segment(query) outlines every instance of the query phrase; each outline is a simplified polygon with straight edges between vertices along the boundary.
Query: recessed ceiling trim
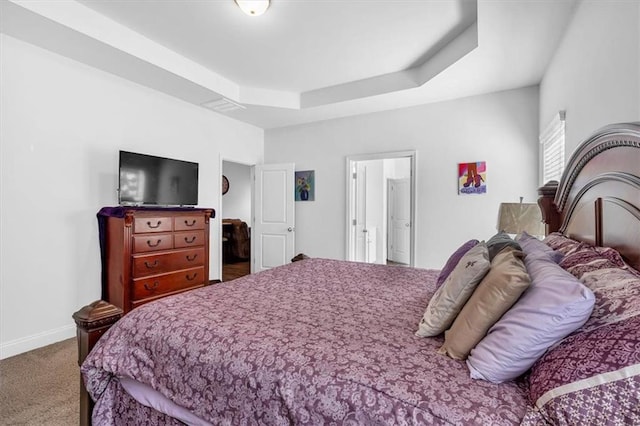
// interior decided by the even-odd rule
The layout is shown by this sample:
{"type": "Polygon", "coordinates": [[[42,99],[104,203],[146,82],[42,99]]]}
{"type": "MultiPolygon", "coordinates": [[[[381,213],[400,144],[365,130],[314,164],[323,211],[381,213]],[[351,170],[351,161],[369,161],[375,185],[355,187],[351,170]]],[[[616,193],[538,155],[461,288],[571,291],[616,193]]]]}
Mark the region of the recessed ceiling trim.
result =
{"type": "Polygon", "coordinates": [[[239,101],[244,104],[263,106],[270,106],[274,107],[299,110],[301,108],[300,95],[299,93],[284,91],[241,86],[240,89],[239,101]]]}
{"type": "Polygon", "coordinates": [[[459,35],[419,66],[401,71],[371,78],[307,92],[301,94],[301,108],[307,108],[347,101],[355,99],[384,94],[419,87],[455,63],[460,59],[478,47],[478,29],[476,21],[459,35]]]}
{"type": "Polygon", "coordinates": [[[427,61],[415,68],[414,68],[419,86],[424,84],[471,52],[478,47],[479,44],[477,20],[467,27],[463,32],[437,52],[427,61]]]}
{"type": "Polygon", "coordinates": [[[75,1],[55,2],[36,2],[25,0],[9,0],[10,2],[113,48],[133,56],[154,66],[159,67],[203,88],[232,101],[248,105],[265,106],[292,109],[296,110],[330,104],[418,87],[468,52],[471,45],[477,46],[477,25],[463,34],[471,43],[458,42],[461,36],[455,38],[433,57],[439,60],[433,65],[430,58],[423,63],[419,67],[303,93],[298,93],[241,86],[122,25],[75,1]],[[455,53],[444,53],[450,50],[455,53]]]}
{"type": "Polygon", "coordinates": [[[302,108],[308,108],[341,102],[403,90],[414,88],[419,86],[414,75],[410,70],[406,70],[361,80],[303,93],[301,97],[302,108]]]}
{"type": "MultiPolygon", "coordinates": [[[[107,0],[82,0],[46,1],[0,0],[0,32],[87,65],[201,107],[207,101],[224,97],[247,108],[222,112],[230,117],[267,129],[441,101],[538,84],[550,59],[575,11],[575,0],[559,2],[541,2],[534,0],[520,0],[516,2],[492,2],[472,0],[450,0],[460,8],[460,19],[446,34],[440,29],[440,41],[423,40],[420,29],[414,29],[412,42],[427,49],[415,61],[395,62],[402,70],[391,67],[379,75],[340,84],[341,79],[324,79],[338,83],[323,88],[299,92],[279,83],[280,89],[266,89],[258,84],[242,85],[168,48],[181,34],[168,34],[164,37],[143,36],[149,28],[129,18],[127,7],[137,14],[155,10],[155,6],[140,6],[141,2],[121,2],[125,6],[108,9],[94,8],[95,3],[114,4],[107,0]],[[470,54],[464,51],[477,45],[470,54]]],[[[301,10],[283,8],[247,27],[240,23],[246,21],[231,1],[213,2],[228,20],[237,15],[237,24],[245,31],[261,33],[277,27],[278,19],[294,16],[301,10]],[[293,16],[283,11],[295,10],[293,16]]],[[[260,67],[269,57],[257,62],[238,54],[245,69],[265,71],[260,67]]],[[[191,9],[178,22],[184,26],[196,18],[191,9]]],[[[299,67],[290,67],[304,77],[306,61],[299,67]]],[[[325,49],[319,41],[315,49],[322,53],[325,49]]],[[[319,87],[297,82],[298,87],[319,87]]],[[[187,31],[187,27],[175,27],[176,31],[187,31]]],[[[164,14],[164,19],[173,20],[172,15],[164,14]]],[[[394,46],[382,44],[387,51],[394,46]]],[[[173,9],[160,8],[164,13],[173,9]]],[[[359,72],[360,76],[373,75],[359,72]]]]}
{"type": "Polygon", "coordinates": [[[9,0],[8,1],[40,16],[69,28],[85,36],[101,42],[111,47],[136,57],[147,62],[152,65],[157,66],[231,99],[237,99],[239,94],[239,86],[232,81],[227,79],[157,43],[75,1],[45,1],[9,0]]]}

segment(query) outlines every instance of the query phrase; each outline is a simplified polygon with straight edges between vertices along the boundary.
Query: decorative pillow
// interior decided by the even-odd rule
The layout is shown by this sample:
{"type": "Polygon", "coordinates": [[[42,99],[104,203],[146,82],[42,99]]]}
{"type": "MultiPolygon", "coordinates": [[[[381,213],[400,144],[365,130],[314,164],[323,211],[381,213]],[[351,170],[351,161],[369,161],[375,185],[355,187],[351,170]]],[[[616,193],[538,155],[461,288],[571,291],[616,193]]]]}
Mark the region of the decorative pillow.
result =
{"type": "Polygon", "coordinates": [[[531,279],[531,285],[510,310],[505,313],[471,352],[466,362],[474,379],[482,379],[497,383],[515,379],[529,369],[546,350],[583,325],[591,314],[594,304],[594,294],[572,275],[561,268],[543,251],[526,255],[524,262],[531,279]]]}
{"type": "Polygon", "coordinates": [[[579,244],[579,242],[569,238],[557,232],[555,232],[548,235],[542,242],[547,245],[553,249],[565,255],[579,244]]]}
{"type": "Polygon", "coordinates": [[[582,425],[597,424],[640,424],[640,340],[640,316],[636,316],[614,324],[610,324],[589,332],[582,332],[568,337],[557,346],[548,352],[533,366],[529,379],[529,395],[535,406],[526,416],[527,420],[534,418],[545,418],[545,423],[582,425]]]}
{"type": "Polygon", "coordinates": [[[518,250],[522,250],[521,246],[515,241],[506,233],[502,231],[493,236],[486,242],[489,252],[489,259],[492,261],[495,256],[506,247],[512,247],[518,250]]]}
{"type": "Polygon", "coordinates": [[[640,276],[640,271],[638,271],[631,266],[627,264],[620,253],[616,250],[610,247],[600,247],[596,246],[595,249],[596,251],[616,264],[623,264],[622,268],[628,271],[637,276],[640,276]]]}
{"type": "Polygon", "coordinates": [[[594,247],[595,251],[599,253],[602,256],[608,259],[614,263],[622,265],[622,267],[627,267],[627,266],[619,252],[614,249],[610,247],[594,247]]]}
{"type": "Polygon", "coordinates": [[[446,279],[451,273],[460,260],[468,251],[479,243],[479,240],[473,239],[466,242],[457,249],[449,258],[442,269],[436,281],[436,288],[442,285],[446,279]]]}
{"type": "Polygon", "coordinates": [[[449,330],[445,331],[445,341],[438,353],[445,353],[455,359],[466,359],[472,348],[484,337],[487,332],[498,320],[516,301],[531,283],[522,259],[524,253],[511,247],[506,247],[496,255],[491,264],[491,269],[483,279],[462,309],[449,330]]]}
{"type": "Polygon", "coordinates": [[[580,331],[588,331],[599,327],[626,319],[632,316],[640,315],[640,277],[626,269],[617,268],[601,269],[583,274],[581,281],[592,290],[595,296],[595,306],[592,314],[586,324],[582,327],[580,331]]]}
{"type": "Polygon", "coordinates": [[[416,335],[423,337],[435,336],[446,330],[452,323],[479,283],[486,274],[490,266],[487,248],[485,242],[480,242],[464,255],[440,288],[432,296],[417,330],[416,335]]]}
{"type": "Polygon", "coordinates": [[[578,278],[581,278],[583,274],[589,272],[600,269],[611,268],[621,268],[626,265],[618,253],[613,249],[599,251],[592,245],[585,243],[581,243],[572,250],[567,253],[560,262],[560,266],[578,278]]]}
{"type": "Polygon", "coordinates": [[[523,232],[516,237],[516,241],[519,243],[522,248],[522,250],[527,256],[538,253],[544,253],[552,260],[556,263],[560,262],[563,256],[563,254],[553,249],[535,237],[530,235],[525,232],[523,232]]]}

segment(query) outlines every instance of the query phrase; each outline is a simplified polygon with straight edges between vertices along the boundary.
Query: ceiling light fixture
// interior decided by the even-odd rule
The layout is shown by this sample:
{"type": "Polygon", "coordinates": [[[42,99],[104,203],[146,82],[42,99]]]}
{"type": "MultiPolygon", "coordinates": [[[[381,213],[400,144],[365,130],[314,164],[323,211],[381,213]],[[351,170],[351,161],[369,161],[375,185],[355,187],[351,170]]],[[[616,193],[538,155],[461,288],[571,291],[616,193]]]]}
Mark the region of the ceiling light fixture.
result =
{"type": "Polygon", "coordinates": [[[234,0],[235,2],[243,12],[250,16],[259,16],[266,12],[270,4],[270,0],[234,0]]]}

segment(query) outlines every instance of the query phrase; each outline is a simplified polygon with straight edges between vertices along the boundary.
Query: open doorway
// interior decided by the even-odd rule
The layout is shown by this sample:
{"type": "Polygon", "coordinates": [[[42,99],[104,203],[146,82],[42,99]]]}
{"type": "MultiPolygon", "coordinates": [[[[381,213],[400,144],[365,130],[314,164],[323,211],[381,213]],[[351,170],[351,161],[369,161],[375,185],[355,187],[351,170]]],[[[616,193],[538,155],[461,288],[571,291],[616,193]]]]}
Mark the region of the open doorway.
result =
{"type": "Polygon", "coordinates": [[[394,265],[414,266],[414,239],[415,173],[415,151],[387,153],[347,157],[348,178],[347,191],[348,196],[347,227],[347,260],[394,265]]]}
{"type": "Polygon", "coordinates": [[[252,193],[251,180],[251,167],[244,164],[222,160],[222,197],[220,217],[221,225],[222,281],[229,281],[250,274],[251,242],[252,193]]]}

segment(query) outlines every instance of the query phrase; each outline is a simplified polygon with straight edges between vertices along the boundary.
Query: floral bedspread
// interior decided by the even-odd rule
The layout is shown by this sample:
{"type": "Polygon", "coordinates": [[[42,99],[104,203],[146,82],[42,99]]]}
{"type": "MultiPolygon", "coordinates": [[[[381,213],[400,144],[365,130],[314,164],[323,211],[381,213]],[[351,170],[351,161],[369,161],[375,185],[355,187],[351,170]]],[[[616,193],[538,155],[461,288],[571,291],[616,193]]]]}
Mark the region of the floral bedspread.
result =
{"type": "Polygon", "coordinates": [[[309,259],[225,283],[194,290],[145,305],[130,312],[105,334],[83,364],[82,372],[89,394],[98,401],[93,420],[95,425],[133,421],[131,412],[139,412],[146,424],[167,422],[157,415],[151,416],[143,407],[123,413],[122,392],[117,377],[129,377],[148,385],[209,423],[234,425],[320,424],[520,424],[528,404],[524,385],[518,381],[498,385],[471,379],[466,364],[435,353],[442,343],[442,338],[420,338],[413,334],[434,290],[437,271],[319,259],[309,259]]]}

